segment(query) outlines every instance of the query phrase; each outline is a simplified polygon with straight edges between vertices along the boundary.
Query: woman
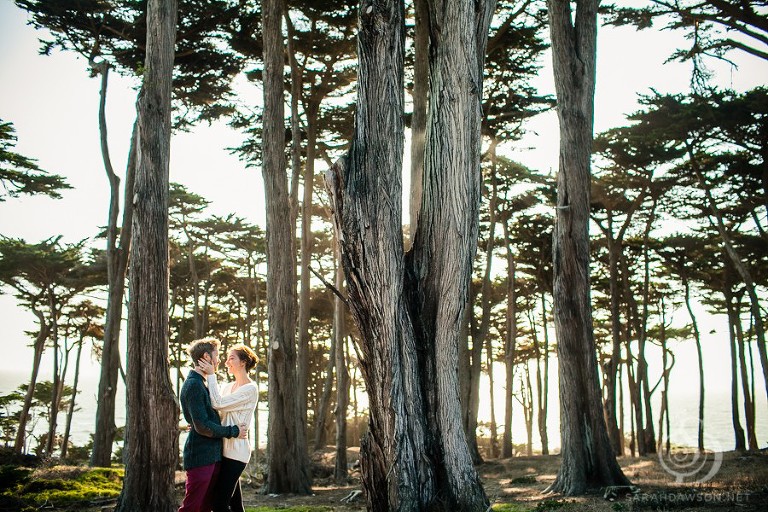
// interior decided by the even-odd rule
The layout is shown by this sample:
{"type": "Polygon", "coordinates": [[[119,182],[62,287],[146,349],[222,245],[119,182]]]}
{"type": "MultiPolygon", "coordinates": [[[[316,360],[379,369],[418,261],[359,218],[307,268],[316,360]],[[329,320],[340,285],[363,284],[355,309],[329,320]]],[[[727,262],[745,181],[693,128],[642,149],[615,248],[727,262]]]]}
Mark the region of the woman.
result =
{"type": "MultiPolygon", "coordinates": [[[[246,425],[249,429],[258,400],[258,385],[249,378],[248,374],[257,364],[258,358],[254,352],[245,345],[239,344],[230,349],[225,364],[230,375],[234,376],[234,381],[226,384],[220,392],[215,372],[215,366],[206,360],[199,360],[198,367],[206,376],[212,407],[219,412],[223,425],[246,425]]],[[[244,512],[241,490],[239,479],[250,458],[251,448],[249,439],[229,438],[223,440],[223,456],[217,480],[214,486],[212,496],[212,512],[244,512]]]]}

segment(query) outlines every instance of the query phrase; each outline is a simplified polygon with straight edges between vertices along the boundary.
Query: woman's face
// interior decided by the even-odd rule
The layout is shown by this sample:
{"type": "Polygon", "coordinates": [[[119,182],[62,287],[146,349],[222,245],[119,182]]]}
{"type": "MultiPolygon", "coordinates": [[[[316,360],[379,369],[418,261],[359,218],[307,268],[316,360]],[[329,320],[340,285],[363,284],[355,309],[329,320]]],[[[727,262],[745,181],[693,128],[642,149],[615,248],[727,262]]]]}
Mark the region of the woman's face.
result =
{"type": "Polygon", "coordinates": [[[225,365],[230,373],[234,373],[234,371],[245,367],[245,362],[240,359],[238,355],[235,351],[229,351],[228,356],[225,362],[225,365]]]}

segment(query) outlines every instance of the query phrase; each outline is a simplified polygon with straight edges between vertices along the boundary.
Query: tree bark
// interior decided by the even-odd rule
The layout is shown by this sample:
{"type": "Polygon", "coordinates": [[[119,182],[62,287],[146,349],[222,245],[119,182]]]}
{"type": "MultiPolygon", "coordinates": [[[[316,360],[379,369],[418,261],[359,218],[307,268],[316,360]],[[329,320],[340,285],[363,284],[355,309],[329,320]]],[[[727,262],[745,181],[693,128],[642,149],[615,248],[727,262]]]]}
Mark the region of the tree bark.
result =
{"type": "Polygon", "coordinates": [[[514,378],[514,361],[516,345],[517,325],[516,314],[515,261],[509,233],[508,218],[502,222],[507,258],[507,303],[506,326],[507,330],[505,342],[505,402],[504,431],[502,445],[502,457],[507,458],[513,456],[512,431],[512,417],[514,378]]]}
{"type": "Polygon", "coordinates": [[[403,3],[399,1],[374,2],[363,0],[360,5],[359,80],[355,133],[348,155],[333,166],[326,178],[341,248],[351,310],[360,332],[360,364],[369,394],[370,408],[369,431],[361,444],[362,484],[371,511],[450,510],[485,511],[489,505],[472,462],[462,427],[457,373],[459,334],[477,240],[477,217],[480,188],[479,158],[480,98],[482,86],[482,60],[493,1],[474,4],[430,2],[431,51],[430,56],[430,102],[425,154],[424,191],[412,253],[404,259],[402,234],[401,181],[403,154],[403,3]],[[470,49],[470,59],[454,58],[470,49]]]}
{"type": "Polygon", "coordinates": [[[691,319],[697,353],[697,358],[699,374],[699,399],[698,416],[697,445],[700,452],[704,452],[704,416],[705,396],[704,373],[703,358],[700,333],[695,315],[694,315],[690,300],[690,284],[687,276],[683,274],[682,278],[685,292],[684,297],[687,310],[691,319]]]}
{"type": "Polygon", "coordinates": [[[638,340],[638,365],[637,376],[638,394],[644,407],[645,427],[638,426],[638,431],[643,436],[646,452],[640,454],[655,453],[656,445],[653,417],[653,410],[651,404],[651,393],[648,372],[648,366],[645,354],[645,349],[647,338],[650,301],[650,254],[649,241],[652,224],[655,217],[655,211],[658,201],[655,197],[643,232],[643,299],[642,318],[638,340]]]}
{"type": "Polygon", "coordinates": [[[740,306],[741,298],[740,294],[736,301],[735,310],[735,317],[736,341],[741,379],[744,407],[744,415],[746,427],[746,433],[747,449],[757,451],[758,447],[755,429],[755,412],[754,397],[750,387],[750,380],[747,368],[745,345],[745,338],[741,323],[741,310],[740,306]]]}
{"type": "Polygon", "coordinates": [[[174,487],[174,478],[178,460],[178,428],[179,408],[170,382],[168,360],[168,300],[169,266],[168,218],[172,83],[177,13],[176,0],[150,0],[147,7],[147,48],[142,88],[137,101],[138,121],[138,156],[133,204],[134,208],[131,249],[130,296],[128,312],[127,391],[125,462],[125,477],[116,512],[151,511],[172,512],[177,508],[174,487]]]}
{"type": "Polygon", "coordinates": [[[537,413],[538,421],[538,427],[542,448],[542,455],[549,455],[548,443],[547,420],[548,413],[549,367],[549,344],[547,318],[546,298],[544,292],[541,295],[542,317],[543,357],[543,374],[539,362],[539,353],[538,340],[536,340],[537,348],[537,378],[538,400],[538,409],[537,413]]]}
{"type": "Polygon", "coordinates": [[[311,288],[309,267],[311,263],[313,246],[312,220],[315,160],[317,137],[317,120],[319,105],[312,103],[305,107],[307,115],[307,141],[305,169],[303,187],[303,197],[301,205],[301,216],[302,220],[300,244],[300,255],[301,266],[299,300],[298,343],[298,366],[297,370],[299,395],[299,402],[301,409],[302,420],[306,425],[307,419],[308,387],[309,371],[309,351],[310,335],[309,331],[310,313],[310,296],[311,288]]]}
{"type": "Polygon", "coordinates": [[[33,398],[42,357],[44,350],[46,341],[50,331],[49,325],[43,313],[32,302],[30,309],[38,319],[39,326],[39,330],[35,340],[31,376],[22,408],[19,414],[19,423],[14,445],[14,451],[18,454],[22,454],[25,447],[26,437],[26,428],[29,417],[29,412],[33,398]]]}
{"type": "MultiPolygon", "coordinates": [[[[107,251],[108,291],[101,364],[93,448],[90,461],[91,466],[108,468],[111,464],[112,449],[116,432],[115,419],[115,407],[120,360],[119,345],[126,277],[130,248],[133,208],[133,195],[136,165],[138,118],[133,127],[125,179],[123,219],[118,241],[116,229],[119,188],[119,178],[109,171],[111,164],[107,167],[110,184],[110,209],[107,234],[107,251]]],[[[103,138],[107,135],[105,123],[103,138]]]]}
{"type": "Polygon", "coordinates": [[[267,476],[262,493],[288,493],[311,494],[311,479],[309,474],[305,432],[299,402],[295,327],[296,323],[296,272],[294,232],[291,216],[284,149],[285,132],[283,95],[284,87],[283,65],[285,52],[281,27],[283,4],[282,0],[262,0],[262,12],[264,55],[263,174],[266,210],[267,270],[267,292],[269,335],[268,364],[268,400],[269,404],[267,462],[267,476]]]}
{"type": "Polygon", "coordinates": [[[321,397],[320,396],[319,404],[315,412],[315,431],[314,450],[321,450],[327,443],[327,432],[326,427],[334,376],[334,368],[336,360],[335,352],[337,351],[336,338],[334,335],[331,340],[331,344],[329,352],[329,359],[326,366],[326,370],[321,397]]]}
{"type": "MultiPolygon", "coordinates": [[[[346,483],[348,477],[347,458],[346,454],[347,446],[347,412],[349,401],[349,376],[345,354],[346,321],[345,320],[345,306],[340,297],[334,297],[334,335],[336,342],[335,362],[336,370],[336,409],[335,413],[336,433],[336,451],[334,477],[337,483],[346,483]]],[[[337,290],[342,291],[344,284],[344,276],[340,258],[338,258],[335,276],[335,285],[337,290]]]]}
{"type": "Polygon", "coordinates": [[[409,248],[412,244],[418,224],[418,218],[423,190],[423,172],[429,84],[429,21],[428,0],[414,0],[415,19],[414,38],[414,60],[412,100],[413,106],[413,113],[411,121],[411,154],[409,218],[409,248]]]}
{"type": "Polygon", "coordinates": [[[610,485],[625,485],[629,483],[615,459],[603,417],[592,322],[589,271],[590,157],[592,149],[598,0],[577,0],[575,18],[571,12],[571,2],[564,0],[548,0],[548,6],[560,130],[560,149],[557,191],[556,224],[553,244],[554,260],[554,316],[558,347],[560,393],[562,462],[557,477],[548,490],[568,495],[583,494],[588,488],[610,485]]]}
{"type": "Polygon", "coordinates": [[[730,266],[725,264],[724,274],[723,293],[729,324],[729,340],[731,360],[731,402],[732,426],[734,430],[735,442],[734,450],[739,451],[745,451],[746,447],[744,430],[741,424],[739,412],[738,395],[738,358],[736,346],[736,324],[739,320],[736,315],[733,305],[733,294],[731,290],[732,282],[730,275],[730,266]]]}
{"type": "Polygon", "coordinates": [[[763,374],[766,396],[768,396],[768,351],[766,347],[766,339],[761,306],[757,294],[755,282],[749,270],[734,245],[732,239],[725,226],[722,215],[713,197],[709,187],[694,155],[689,145],[688,149],[691,163],[700,185],[703,190],[715,221],[713,222],[721,238],[725,251],[744,284],[749,298],[750,309],[754,320],[754,328],[757,339],[757,343],[763,374]]]}
{"type": "Polygon", "coordinates": [[[76,407],[76,397],[78,392],[80,365],[84,336],[81,335],[79,340],[75,362],[75,370],[70,401],[66,419],[65,430],[63,437],[61,451],[61,459],[66,459],[68,452],[68,446],[71,429],[73,414],[76,407]]]}

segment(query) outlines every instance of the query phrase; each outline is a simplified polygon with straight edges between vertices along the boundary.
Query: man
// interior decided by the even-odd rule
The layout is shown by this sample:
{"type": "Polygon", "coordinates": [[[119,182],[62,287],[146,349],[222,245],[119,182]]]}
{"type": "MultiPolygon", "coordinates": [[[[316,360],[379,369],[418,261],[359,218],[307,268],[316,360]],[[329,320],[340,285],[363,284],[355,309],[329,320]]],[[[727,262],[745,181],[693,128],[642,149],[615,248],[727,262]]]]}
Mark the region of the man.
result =
{"type": "MultiPolygon", "coordinates": [[[[222,455],[222,438],[247,438],[247,428],[243,425],[222,426],[219,415],[212,407],[204,376],[194,368],[189,374],[180,392],[180,400],[183,414],[185,419],[191,427],[184,446],[183,455],[183,467],[186,472],[185,496],[178,512],[207,512],[211,510],[209,492],[213,487],[222,455]]],[[[191,342],[187,351],[194,366],[199,360],[218,361],[219,340],[211,338],[204,338],[191,342]]]]}

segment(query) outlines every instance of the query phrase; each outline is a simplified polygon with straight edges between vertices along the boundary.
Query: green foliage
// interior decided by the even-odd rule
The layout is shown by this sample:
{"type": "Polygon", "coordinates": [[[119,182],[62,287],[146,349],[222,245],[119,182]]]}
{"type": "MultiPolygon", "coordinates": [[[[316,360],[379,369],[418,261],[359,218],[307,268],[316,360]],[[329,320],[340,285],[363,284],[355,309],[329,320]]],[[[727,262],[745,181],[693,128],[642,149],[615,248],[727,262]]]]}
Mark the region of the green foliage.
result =
{"type": "MultiPolygon", "coordinates": [[[[33,473],[19,468],[15,470],[7,470],[10,477],[15,477],[15,481],[9,485],[5,485],[2,493],[3,497],[16,496],[28,504],[39,504],[47,503],[57,506],[89,501],[98,498],[113,498],[118,496],[121,490],[124,473],[123,468],[100,468],[88,469],[68,467],[55,467],[48,469],[38,470],[33,473]]],[[[0,470],[0,481],[5,481],[5,474],[0,470]]]]}
{"type": "Polygon", "coordinates": [[[491,510],[494,512],[524,512],[530,510],[528,507],[519,504],[509,503],[499,503],[491,505],[491,510]]]}
{"type": "Polygon", "coordinates": [[[62,176],[47,173],[38,167],[34,160],[12,151],[17,139],[12,123],[0,120],[0,202],[5,201],[8,197],[15,198],[23,194],[31,195],[38,194],[47,195],[54,198],[61,198],[60,191],[72,188],[62,176]]]}
{"type": "MultiPolygon", "coordinates": [[[[253,28],[244,26],[246,19],[240,12],[238,3],[221,0],[179,0],[173,86],[177,127],[186,127],[199,120],[210,121],[232,112],[231,81],[242,69],[246,61],[227,43],[243,29],[249,38],[259,37],[253,28]]],[[[120,2],[109,0],[73,2],[66,0],[16,0],[17,5],[29,13],[31,24],[38,29],[46,30],[45,39],[41,39],[41,53],[48,55],[54,50],[74,52],[87,59],[93,75],[110,68],[126,76],[140,76],[144,71],[146,31],[146,2],[120,2]]]]}
{"type": "Polygon", "coordinates": [[[511,483],[516,484],[533,484],[537,483],[536,476],[534,475],[526,475],[524,476],[518,477],[511,480],[511,483]]]}
{"type": "Polygon", "coordinates": [[[554,499],[545,499],[537,504],[535,510],[543,512],[548,511],[559,510],[568,506],[570,502],[554,499]]]}
{"type": "Polygon", "coordinates": [[[334,508],[323,506],[294,506],[292,507],[266,507],[246,508],[246,512],[333,512],[334,508]]]}
{"type": "Polygon", "coordinates": [[[23,485],[29,481],[32,470],[31,469],[13,465],[8,464],[0,466],[0,491],[5,491],[19,485],[23,485]]]}

